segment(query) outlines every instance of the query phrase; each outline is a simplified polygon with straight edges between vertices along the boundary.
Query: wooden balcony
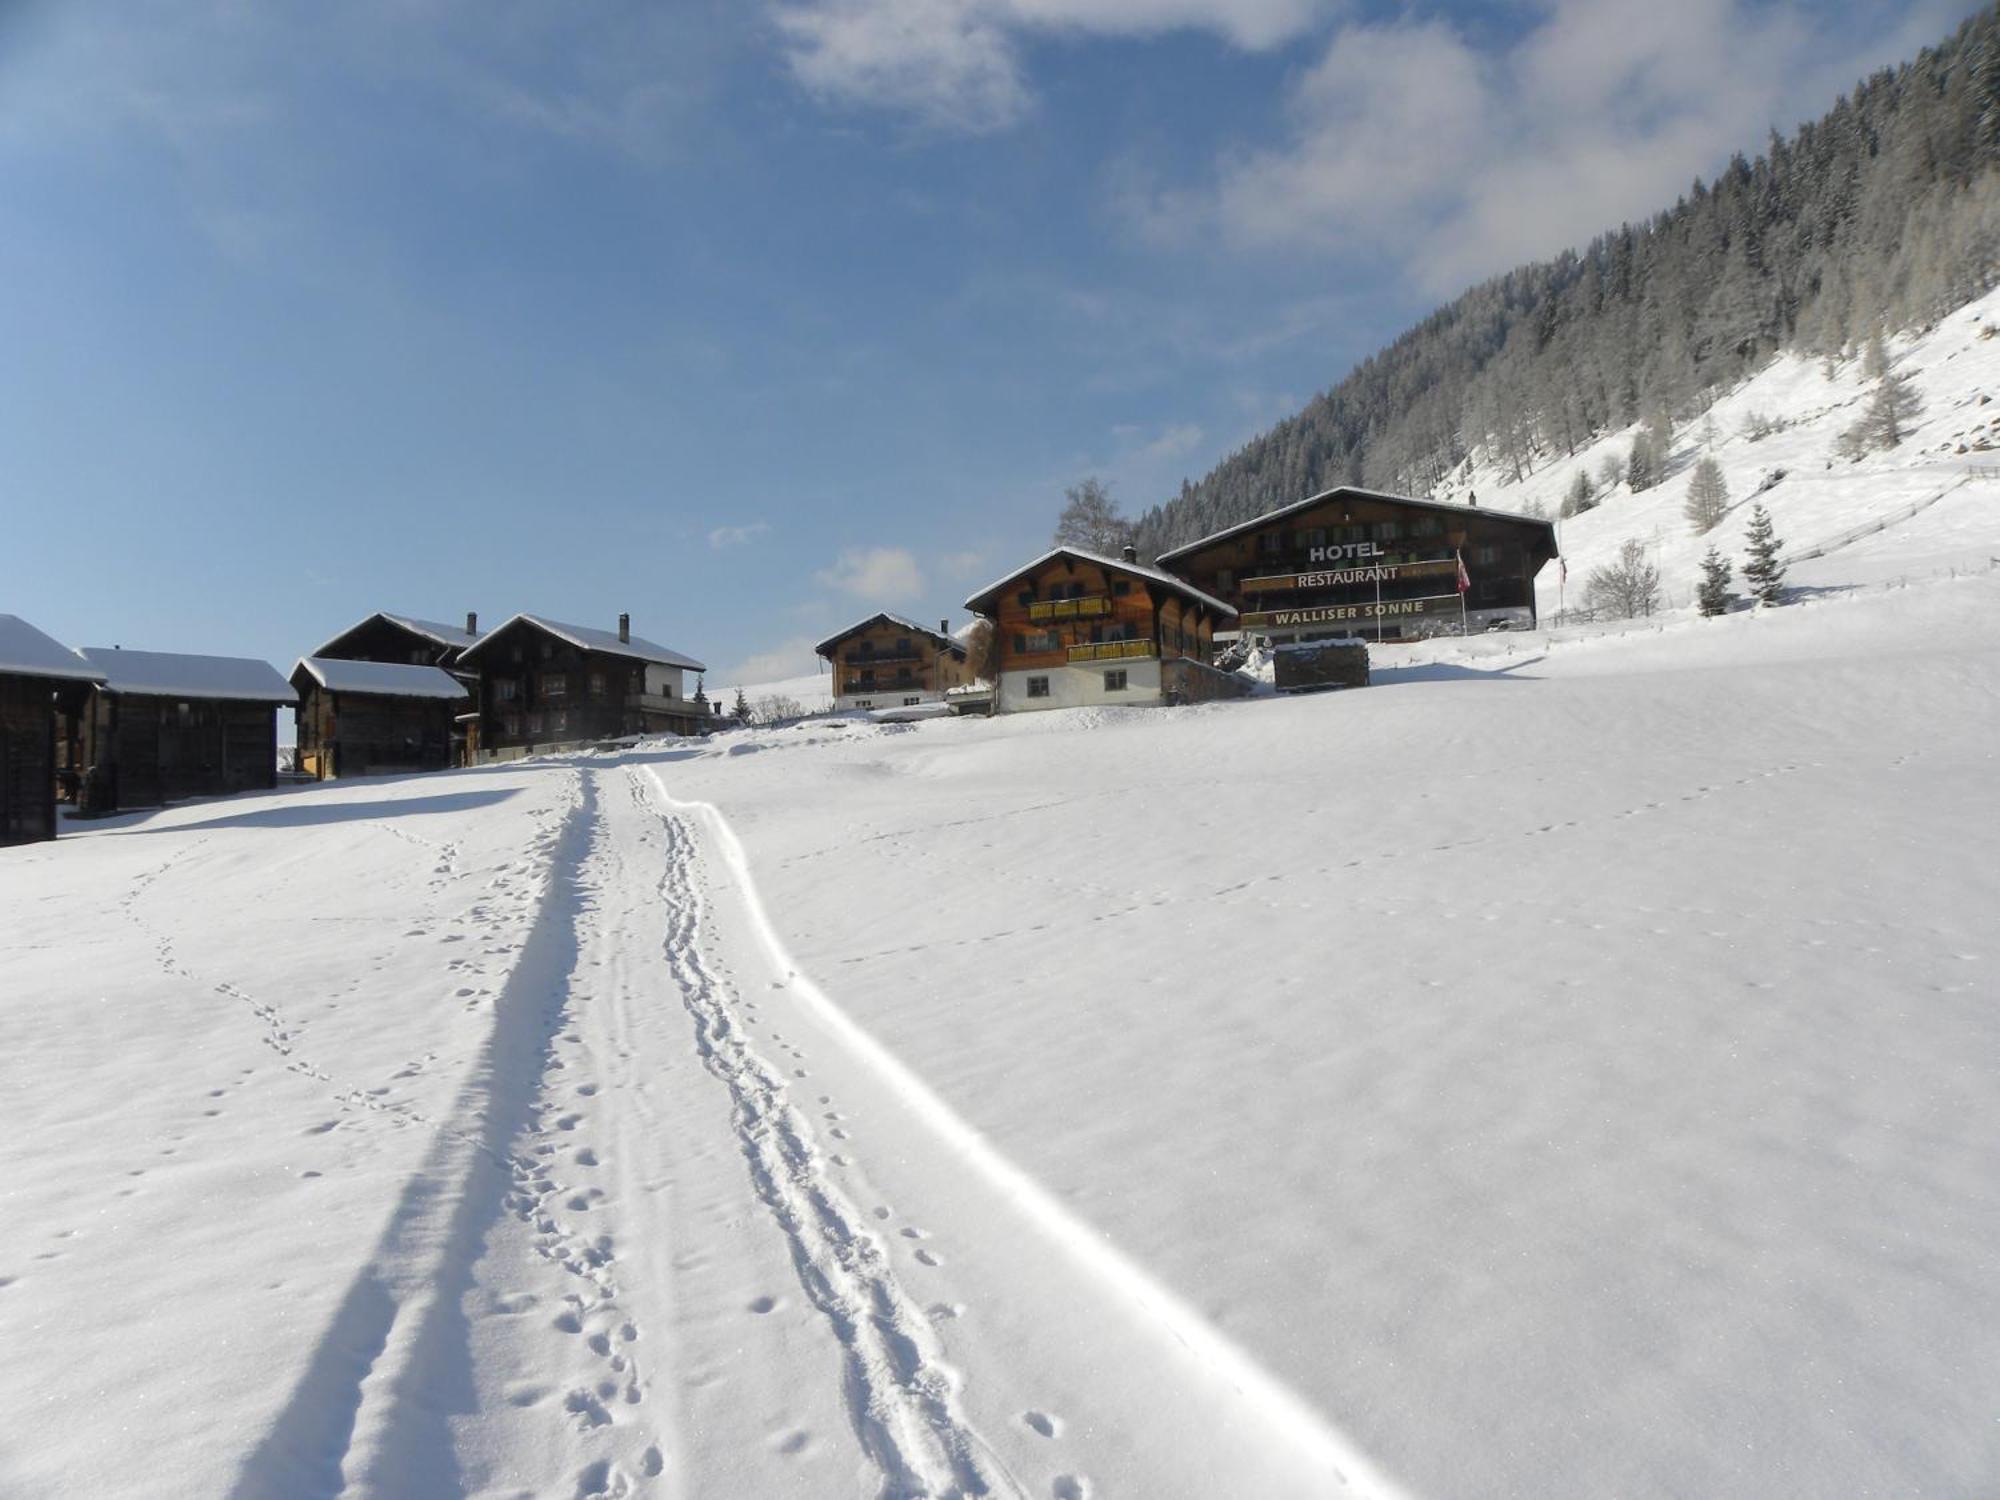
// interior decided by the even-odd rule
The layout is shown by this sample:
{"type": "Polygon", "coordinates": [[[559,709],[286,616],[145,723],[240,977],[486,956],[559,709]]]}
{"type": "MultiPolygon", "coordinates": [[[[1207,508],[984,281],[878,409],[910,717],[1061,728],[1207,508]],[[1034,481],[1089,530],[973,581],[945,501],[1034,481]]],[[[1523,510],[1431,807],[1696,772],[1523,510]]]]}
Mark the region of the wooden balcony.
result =
{"type": "Polygon", "coordinates": [[[869,653],[855,653],[843,659],[843,664],[851,670],[858,670],[880,665],[914,664],[922,661],[922,656],[915,648],[899,650],[893,648],[869,653]]]}
{"type": "Polygon", "coordinates": [[[1028,619],[1034,623],[1099,618],[1112,614],[1112,599],[1107,595],[1094,595],[1076,598],[1035,602],[1028,606],[1028,619]]]}
{"type": "Polygon", "coordinates": [[[1072,663],[1137,659],[1154,657],[1157,653],[1156,643],[1151,640],[1127,640],[1076,645],[1068,648],[1067,659],[1072,663]]]}
{"type": "Polygon", "coordinates": [[[629,694],[626,700],[627,706],[649,711],[673,713],[699,717],[713,706],[689,698],[671,697],[649,693],[629,694]]]}

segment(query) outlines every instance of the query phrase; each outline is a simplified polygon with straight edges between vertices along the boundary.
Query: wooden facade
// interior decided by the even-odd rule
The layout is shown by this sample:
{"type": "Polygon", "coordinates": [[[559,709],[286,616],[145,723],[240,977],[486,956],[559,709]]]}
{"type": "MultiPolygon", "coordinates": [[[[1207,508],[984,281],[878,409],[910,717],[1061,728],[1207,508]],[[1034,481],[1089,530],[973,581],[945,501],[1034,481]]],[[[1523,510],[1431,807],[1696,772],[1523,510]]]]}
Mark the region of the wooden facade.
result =
{"type": "Polygon", "coordinates": [[[1140,565],[1130,551],[1120,560],[1070,548],[1058,548],[975,594],[966,606],[993,623],[997,708],[1001,712],[1095,704],[1178,702],[1190,696],[1234,696],[1236,680],[1209,667],[1214,631],[1232,624],[1234,612],[1227,604],[1166,573],[1140,565]],[[1164,663],[1190,664],[1163,671],[1164,663]],[[1198,678],[1206,692],[1190,686],[1198,678]]]}
{"type": "Polygon", "coordinates": [[[295,703],[294,691],[270,665],[256,660],[89,648],[81,654],[105,677],[72,721],[68,737],[79,779],[78,802],[92,813],[158,806],[171,801],[276,787],[277,713],[295,703]]]}
{"type": "Polygon", "coordinates": [[[1350,636],[1381,641],[1502,628],[1531,628],[1536,620],[1534,577],[1557,553],[1553,524],[1529,517],[1342,487],[1161,554],[1157,565],[1235,606],[1241,632],[1278,641],[1305,641],[1350,636]],[[1466,588],[1459,587],[1462,559],[1466,588]]]}
{"type": "MultiPolygon", "coordinates": [[[[467,612],[463,626],[379,611],[330,639],[312,654],[315,658],[432,666],[451,672],[465,686],[468,699],[477,697],[477,672],[460,669],[460,659],[481,637],[476,612],[467,612]]],[[[450,765],[467,765],[479,758],[478,715],[471,713],[457,715],[452,732],[450,765]]]]}
{"type": "Polygon", "coordinates": [[[309,657],[296,666],[291,681],[298,694],[298,762],[300,771],[323,780],[369,775],[441,770],[453,765],[455,721],[468,700],[464,684],[438,667],[309,657]]]}
{"type": "Polygon", "coordinates": [[[630,633],[629,616],[621,616],[617,631],[598,630],[531,615],[517,615],[481,638],[461,659],[461,668],[477,672],[477,742],[481,759],[507,759],[539,751],[651,734],[705,734],[719,723],[699,685],[690,696],[686,676],[707,670],[699,661],[630,633]]]}
{"type": "Polygon", "coordinates": [[[899,616],[883,613],[862,621],[819,643],[815,652],[831,664],[835,708],[846,710],[868,710],[907,707],[942,701],[946,692],[974,681],[966,646],[951,636],[945,621],[934,631],[899,616]]]}
{"type": "Polygon", "coordinates": [[[58,722],[64,714],[77,712],[101,675],[80,656],[14,615],[0,615],[0,847],[52,839],[57,835],[58,722]]]}

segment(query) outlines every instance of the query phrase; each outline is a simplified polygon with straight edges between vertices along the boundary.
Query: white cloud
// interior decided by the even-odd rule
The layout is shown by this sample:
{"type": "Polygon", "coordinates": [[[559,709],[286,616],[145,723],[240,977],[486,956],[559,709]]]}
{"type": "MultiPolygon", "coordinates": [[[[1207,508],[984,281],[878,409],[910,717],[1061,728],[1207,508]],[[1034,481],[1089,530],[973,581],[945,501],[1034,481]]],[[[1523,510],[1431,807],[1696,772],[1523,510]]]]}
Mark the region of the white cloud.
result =
{"type": "Polygon", "coordinates": [[[771,528],[766,522],[757,521],[743,525],[716,527],[708,532],[708,543],[713,550],[722,550],[735,546],[745,545],[770,532],[771,528]]]}
{"type": "Polygon", "coordinates": [[[1218,233],[1238,248],[1402,256],[1427,290],[1446,293],[1479,276],[1583,242],[1601,230],[1655,213],[1736,150],[1760,148],[1767,129],[1817,115],[1861,73],[1940,35],[1957,13],[1952,0],[1918,0],[1892,35],[1875,35],[1865,47],[1832,48],[1806,0],[1770,4],[1739,0],[1549,0],[1538,23],[1505,48],[1480,52],[1451,23],[1432,19],[1345,27],[1289,90],[1287,138],[1279,145],[1228,156],[1205,188],[1154,191],[1139,207],[1140,225],[1154,239],[1193,239],[1218,233]]]}
{"type": "Polygon", "coordinates": [[[887,604],[910,600],[923,591],[923,574],[915,556],[906,549],[891,547],[845,548],[832,567],[818,572],[815,576],[819,582],[866,603],[887,604]]]}
{"type": "Polygon", "coordinates": [[[729,673],[719,677],[731,692],[738,684],[750,688],[811,676],[819,671],[821,664],[814,651],[815,639],[796,635],[765,651],[752,655],[729,673]]]}
{"type": "Polygon", "coordinates": [[[1186,29],[1210,31],[1240,49],[1263,50],[1298,36],[1329,9],[1330,0],[792,0],[777,7],[776,19],[793,75],[806,89],[828,100],[905,111],[934,126],[973,133],[1001,129],[1019,120],[1033,105],[1023,73],[1021,50],[1024,39],[1038,35],[1145,36],[1186,29]]]}

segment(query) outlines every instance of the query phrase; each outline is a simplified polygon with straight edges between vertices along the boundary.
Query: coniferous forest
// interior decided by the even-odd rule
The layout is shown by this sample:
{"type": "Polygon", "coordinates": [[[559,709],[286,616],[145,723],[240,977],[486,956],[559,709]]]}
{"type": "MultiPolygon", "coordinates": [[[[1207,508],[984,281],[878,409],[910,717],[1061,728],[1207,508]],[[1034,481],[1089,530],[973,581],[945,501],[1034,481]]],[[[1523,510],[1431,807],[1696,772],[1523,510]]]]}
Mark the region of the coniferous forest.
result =
{"type": "Polygon", "coordinates": [[[1699,182],[1668,211],[1597,237],[1586,249],[1517,268],[1467,291],[1357,367],[1343,381],[1139,518],[1136,541],[1148,556],[1343,482],[1420,495],[1432,493],[1479,450],[1507,476],[1637,420],[1682,421],[1782,349],[1837,355],[1881,329],[1923,326],[2000,282],[2000,5],[1969,18],[1952,37],[1899,67],[1878,72],[1788,139],[1774,133],[1757,159],[1735,156],[1713,184],[1699,182]]]}

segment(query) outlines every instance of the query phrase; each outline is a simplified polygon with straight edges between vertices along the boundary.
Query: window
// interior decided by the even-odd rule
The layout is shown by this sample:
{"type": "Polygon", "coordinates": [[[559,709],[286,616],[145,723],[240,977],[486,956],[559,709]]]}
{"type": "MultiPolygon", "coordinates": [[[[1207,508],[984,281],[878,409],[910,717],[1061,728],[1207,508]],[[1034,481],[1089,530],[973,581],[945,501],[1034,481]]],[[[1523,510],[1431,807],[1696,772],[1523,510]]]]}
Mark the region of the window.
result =
{"type": "Polygon", "coordinates": [[[1278,556],[1282,548],[1282,536],[1280,532],[1271,531],[1259,534],[1257,541],[1257,549],[1260,554],[1270,557],[1278,556]]]}
{"type": "Polygon", "coordinates": [[[1327,536],[1326,528],[1322,526],[1303,529],[1299,534],[1299,545],[1306,547],[1322,547],[1326,544],[1327,536]]]}
{"type": "Polygon", "coordinates": [[[1032,698],[1046,698],[1050,696],[1050,679],[1046,676],[1032,676],[1027,679],[1027,697],[1032,698]]]}
{"type": "Polygon", "coordinates": [[[540,685],[542,696],[552,699],[567,697],[567,677],[561,674],[546,674],[542,677],[540,685]]]}
{"type": "Polygon", "coordinates": [[[1012,648],[1017,653],[1025,653],[1027,649],[1025,635],[1016,632],[1012,638],[1012,648]]]}
{"type": "Polygon", "coordinates": [[[543,716],[539,713],[529,713],[526,719],[526,731],[529,736],[537,736],[543,732],[543,716]]]}
{"type": "Polygon", "coordinates": [[[1115,580],[1112,586],[1113,597],[1127,597],[1130,592],[1130,584],[1128,580],[1115,580]]]}
{"type": "Polygon", "coordinates": [[[604,673],[600,671],[590,673],[588,681],[589,693],[593,699],[603,700],[607,695],[607,681],[604,673]]]}
{"type": "Polygon", "coordinates": [[[430,665],[430,654],[427,650],[417,649],[410,652],[409,657],[411,664],[420,665],[430,665]]]}
{"type": "Polygon", "coordinates": [[[503,732],[509,738],[517,738],[521,736],[522,730],[522,719],[518,713],[509,713],[502,716],[503,732]]]}
{"type": "Polygon", "coordinates": [[[1062,643],[1060,637],[1055,631],[1029,633],[1025,638],[1024,651],[1030,653],[1042,653],[1055,651],[1061,649],[1062,643]]]}
{"type": "Polygon", "coordinates": [[[548,660],[552,658],[553,654],[553,647],[551,643],[544,641],[540,647],[540,656],[542,660],[548,660]]]}
{"type": "Polygon", "coordinates": [[[512,702],[517,700],[519,693],[519,681],[511,678],[495,678],[494,683],[495,701],[504,702],[512,702]]]}
{"type": "Polygon", "coordinates": [[[1373,540],[1380,542],[1394,541],[1400,534],[1400,528],[1397,522],[1391,521],[1381,521],[1373,524],[1373,540]]]}
{"type": "Polygon", "coordinates": [[[918,706],[921,702],[921,698],[916,696],[908,696],[903,699],[903,706],[918,706]]]}
{"type": "Polygon", "coordinates": [[[555,711],[550,716],[550,726],[551,732],[560,734],[567,730],[567,716],[566,711],[555,711]]]}
{"type": "Polygon", "coordinates": [[[1036,593],[1033,587],[1022,589],[1018,596],[1018,603],[1025,608],[1035,602],[1036,593]]]}
{"type": "Polygon", "coordinates": [[[1126,669],[1104,671],[1104,684],[1106,692],[1117,692],[1126,690],[1128,678],[1126,669]]]}
{"type": "Polygon", "coordinates": [[[857,700],[857,707],[865,710],[874,708],[873,701],[868,699],[857,700]]]}
{"type": "Polygon", "coordinates": [[[1475,561],[1482,565],[1493,565],[1498,563],[1500,559],[1500,548],[1496,545],[1480,545],[1475,551],[1475,561]]]}
{"type": "Polygon", "coordinates": [[[897,640],[897,651],[900,653],[907,653],[910,649],[910,643],[909,638],[904,637],[897,640]]]}

